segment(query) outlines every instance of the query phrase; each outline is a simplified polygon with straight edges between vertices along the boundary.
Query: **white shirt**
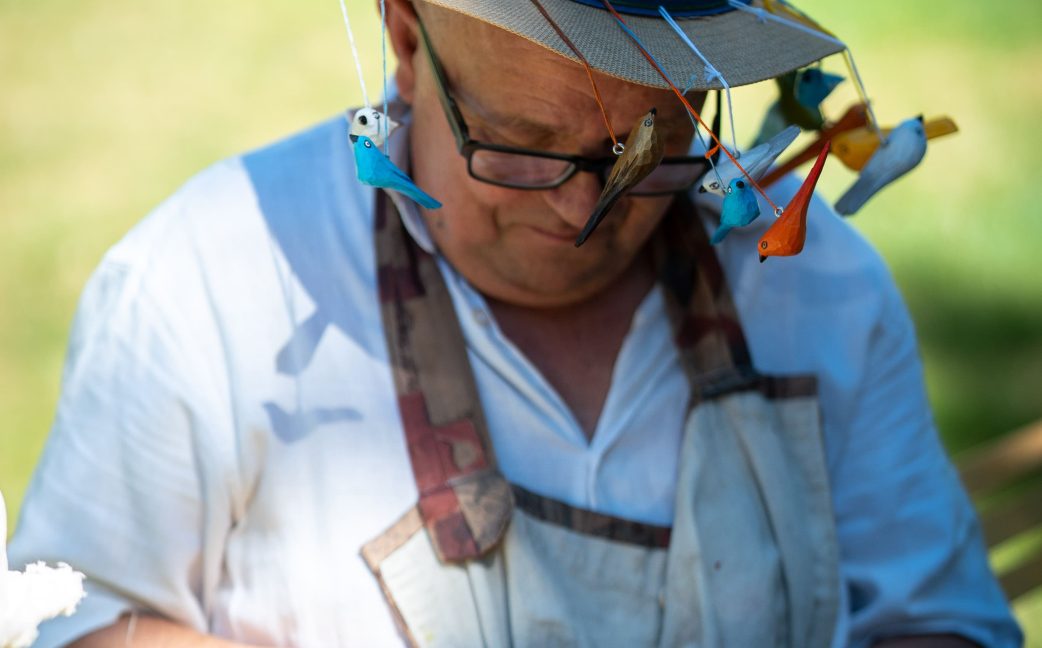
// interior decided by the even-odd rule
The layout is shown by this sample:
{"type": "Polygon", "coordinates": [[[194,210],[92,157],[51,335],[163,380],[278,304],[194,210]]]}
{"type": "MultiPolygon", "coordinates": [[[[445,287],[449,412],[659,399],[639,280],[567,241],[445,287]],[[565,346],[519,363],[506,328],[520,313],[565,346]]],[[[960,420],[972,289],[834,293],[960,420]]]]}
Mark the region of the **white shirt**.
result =
{"type": "MultiPolygon", "coordinates": [[[[131,605],[149,608],[194,628],[249,642],[300,646],[401,645],[392,617],[358,550],[414,505],[417,496],[396,404],[378,303],[373,242],[373,190],[356,182],[343,119],[338,118],[259,152],[217,164],[188,183],[110,250],[84,290],[71,337],[55,426],[27,496],[12,548],[13,562],[64,560],[87,574],[89,595],[76,615],[44,624],[39,645],[54,646],[110,623],[131,605]]],[[[912,324],[883,262],[863,239],[817,198],[810,211],[806,249],[797,257],[758,263],[754,245],[771,216],[730,234],[717,251],[731,287],[756,368],[767,374],[817,374],[846,600],[835,644],[865,645],[879,636],[954,631],[987,646],[1016,645],[1020,634],[988,568],[975,515],[939,443],[927,405],[912,324]]],[[[561,397],[498,328],[482,297],[444,261],[440,263],[459,316],[499,464],[509,481],[576,506],[655,524],[671,523],[677,455],[688,389],[657,288],[641,303],[619,354],[602,416],[590,443],[561,397]]],[[[771,188],[772,200],[787,203],[799,182],[790,178],[771,188]]],[[[418,243],[430,245],[414,209],[403,214],[418,243]]]]}

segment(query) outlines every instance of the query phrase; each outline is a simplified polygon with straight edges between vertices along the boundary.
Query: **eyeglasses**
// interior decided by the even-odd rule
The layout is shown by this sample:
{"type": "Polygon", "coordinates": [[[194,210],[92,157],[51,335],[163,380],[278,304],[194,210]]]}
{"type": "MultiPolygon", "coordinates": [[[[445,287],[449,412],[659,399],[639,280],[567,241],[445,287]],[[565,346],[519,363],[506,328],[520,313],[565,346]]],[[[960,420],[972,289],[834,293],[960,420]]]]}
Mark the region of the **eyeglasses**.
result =
{"type": "MultiPolygon", "coordinates": [[[[544,190],[559,187],[581,171],[596,173],[604,183],[617,158],[610,156],[594,158],[486,143],[471,139],[467,125],[456,102],[448,93],[446,75],[432,47],[424,25],[419,21],[420,37],[432,69],[441,104],[454,135],[459,153],[466,158],[469,175],[479,181],[503,187],[526,190],[544,190]]],[[[702,156],[664,157],[659,166],[628,192],[636,196],[653,196],[684,192],[691,188],[709,167],[708,161],[702,156]]]]}

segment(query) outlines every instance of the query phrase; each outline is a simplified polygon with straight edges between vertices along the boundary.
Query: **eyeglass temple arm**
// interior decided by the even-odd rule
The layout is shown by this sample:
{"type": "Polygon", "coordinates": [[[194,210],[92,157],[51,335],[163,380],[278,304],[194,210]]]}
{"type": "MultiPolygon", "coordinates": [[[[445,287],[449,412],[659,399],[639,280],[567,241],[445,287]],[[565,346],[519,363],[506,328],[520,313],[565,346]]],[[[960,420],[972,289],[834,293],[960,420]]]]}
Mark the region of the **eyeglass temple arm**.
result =
{"type": "Polygon", "coordinates": [[[462,115],[455,101],[447,93],[447,82],[444,71],[434,53],[430,43],[428,34],[417,13],[417,22],[423,47],[432,70],[434,74],[439,98],[445,111],[453,118],[448,120],[457,144],[457,148],[462,150],[463,146],[470,138],[462,115]]]}

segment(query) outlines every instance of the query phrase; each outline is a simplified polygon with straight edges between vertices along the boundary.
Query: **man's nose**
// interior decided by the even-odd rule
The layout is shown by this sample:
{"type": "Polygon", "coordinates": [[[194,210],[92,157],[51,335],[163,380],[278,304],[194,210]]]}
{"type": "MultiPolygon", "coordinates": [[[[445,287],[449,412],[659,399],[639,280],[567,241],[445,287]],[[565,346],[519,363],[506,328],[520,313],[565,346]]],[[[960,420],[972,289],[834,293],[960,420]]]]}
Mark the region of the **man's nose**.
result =
{"type": "Polygon", "coordinates": [[[603,187],[601,180],[596,173],[580,172],[559,187],[545,192],[546,203],[559,218],[577,230],[581,230],[586,223],[596,204],[603,187]]]}

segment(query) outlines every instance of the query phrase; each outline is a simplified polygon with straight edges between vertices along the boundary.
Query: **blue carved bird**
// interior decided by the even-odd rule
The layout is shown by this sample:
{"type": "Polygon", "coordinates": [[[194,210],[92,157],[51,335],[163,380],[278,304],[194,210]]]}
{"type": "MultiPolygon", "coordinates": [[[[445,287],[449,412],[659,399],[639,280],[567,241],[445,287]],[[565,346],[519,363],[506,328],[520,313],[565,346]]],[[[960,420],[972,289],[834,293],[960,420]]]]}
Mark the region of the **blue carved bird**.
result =
{"type": "Polygon", "coordinates": [[[745,179],[740,177],[732,179],[729,185],[729,191],[725,194],[719,224],[711,239],[712,244],[719,244],[733,228],[746,226],[753,222],[760,214],[760,209],[757,200],[756,195],[745,179]]]}
{"type": "Polygon", "coordinates": [[[861,170],[858,180],[835,204],[836,212],[847,217],[858,211],[869,199],[886,186],[915,168],[924,157],[927,149],[927,139],[922,116],[903,121],[890,133],[861,170]]]}
{"type": "Polygon", "coordinates": [[[392,189],[407,196],[427,209],[436,209],[442,207],[441,203],[426,193],[412,182],[411,178],[392,163],[379,149],[369,137],[352,135],[358,179],[363,183],[371,186],[392,189]]]}

